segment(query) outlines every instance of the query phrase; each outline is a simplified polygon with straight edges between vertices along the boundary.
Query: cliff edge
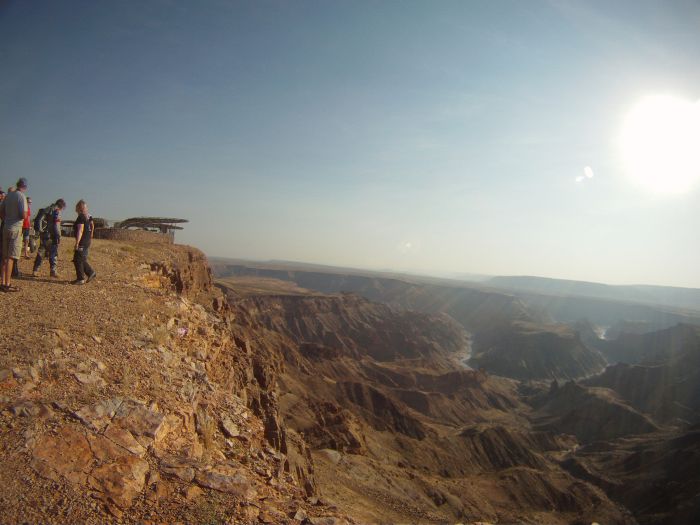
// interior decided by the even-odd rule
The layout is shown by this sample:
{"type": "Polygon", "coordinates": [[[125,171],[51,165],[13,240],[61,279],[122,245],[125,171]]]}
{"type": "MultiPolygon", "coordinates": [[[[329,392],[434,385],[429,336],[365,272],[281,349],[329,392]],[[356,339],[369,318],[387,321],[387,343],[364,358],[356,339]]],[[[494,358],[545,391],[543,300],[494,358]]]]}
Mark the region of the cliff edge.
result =
{"type": "MultiPolygon", "coordinates": [[[[81,287],[68,284],[72,270],[68,245],[61,246],[59,270],[64,279],[26,278],[17,281],[21,292],[0,296],[0,447],[2,451],[0,508],[5,522],[60,523],[159,522],[302,523],[347,523],[346,519],[316,498],[311,457],[303,441],[293,434],[271,435],[280,428],[272,385],[264,384],[264,365],[252,355],[250,342],[230,332],[231,314],[220,292],[213,285],[204,254],[194,248],[95,240],[90,257],[99,279],[81,287]]],[[[27,272],[31,261],[21,260],[21,271],[27,272]]]]}

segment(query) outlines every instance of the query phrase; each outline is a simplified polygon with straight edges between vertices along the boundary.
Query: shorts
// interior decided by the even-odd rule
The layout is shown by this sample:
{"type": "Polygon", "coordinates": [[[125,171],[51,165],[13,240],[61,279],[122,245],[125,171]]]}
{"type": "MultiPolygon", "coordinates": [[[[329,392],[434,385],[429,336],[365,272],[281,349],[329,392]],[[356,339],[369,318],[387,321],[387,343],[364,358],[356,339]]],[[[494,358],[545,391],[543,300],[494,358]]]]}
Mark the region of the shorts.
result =
{"type": "Polygon", "coordinates": [[[28,228],[23,228],[22,233],[23,240],[26,242],[29,239],[30,235],[30,229],[28,228]]]}
{"type": "Polygon", "coordinates": [[[22,241],[21,232],[18,230],[5,230],[3,233],[3,244],[2,248],[3,258],[10,259],[8,258],[19,259],[21,255],[22,241]]]}

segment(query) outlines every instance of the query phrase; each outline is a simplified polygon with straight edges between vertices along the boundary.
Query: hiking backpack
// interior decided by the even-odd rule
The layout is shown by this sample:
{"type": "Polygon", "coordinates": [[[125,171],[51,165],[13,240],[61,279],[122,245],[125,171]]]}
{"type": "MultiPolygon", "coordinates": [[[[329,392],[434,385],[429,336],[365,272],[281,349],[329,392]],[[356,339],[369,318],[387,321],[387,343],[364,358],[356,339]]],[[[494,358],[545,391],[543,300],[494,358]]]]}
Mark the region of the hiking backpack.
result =
{"type": "Polygon", "coordinates": [[[54,204],[38,210],[33,225],[35,233],[40,235],[48,233],[48,228],[55,208],[54,204]]]}

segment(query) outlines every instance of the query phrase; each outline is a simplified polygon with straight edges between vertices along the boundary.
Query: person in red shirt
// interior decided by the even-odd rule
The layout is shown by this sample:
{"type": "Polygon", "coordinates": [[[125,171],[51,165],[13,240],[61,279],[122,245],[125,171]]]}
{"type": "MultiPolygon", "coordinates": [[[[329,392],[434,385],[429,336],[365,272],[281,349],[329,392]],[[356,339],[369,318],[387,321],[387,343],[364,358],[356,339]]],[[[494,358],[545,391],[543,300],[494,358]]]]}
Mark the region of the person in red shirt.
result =
{"type": "Polygon", "coordinates": [[[30,221],[31,213],[31,205],[32,201],[30,197],[27,197],[27,215],[24,220],[22,234],[23,234],[24,254],[24,258],[30,258],[30,241],[29,243],[31,223],[30,221]]]}

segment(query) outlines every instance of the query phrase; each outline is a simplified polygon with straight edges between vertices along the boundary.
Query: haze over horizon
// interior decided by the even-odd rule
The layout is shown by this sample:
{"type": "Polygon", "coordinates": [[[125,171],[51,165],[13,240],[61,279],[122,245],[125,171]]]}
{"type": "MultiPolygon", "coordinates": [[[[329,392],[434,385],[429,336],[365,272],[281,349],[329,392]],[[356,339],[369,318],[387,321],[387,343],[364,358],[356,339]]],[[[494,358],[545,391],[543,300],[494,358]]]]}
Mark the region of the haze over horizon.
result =
{"type": "Polygon", "coordinates": [[[61,196],[69,202],[68,219],[76,200],[86,198],[94,215],[111,219],[152,215],[188,218],[190,222],[176,238],[213,256],[253,259],[285,259],[331,265],[436,274],[532,275],[615,284],[652,284],[700,288],[700,67],[700,4],[694,1],[576,2],[221,2],[4,2],[0,4],[0,152],[2,189],[24,176],[36,210],[61,196]]]}

